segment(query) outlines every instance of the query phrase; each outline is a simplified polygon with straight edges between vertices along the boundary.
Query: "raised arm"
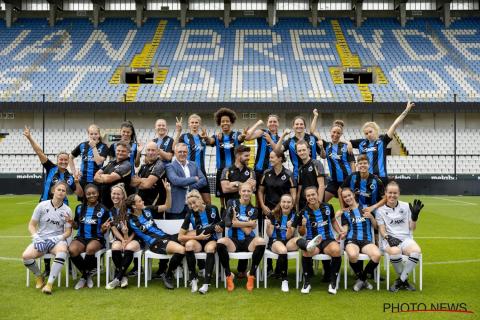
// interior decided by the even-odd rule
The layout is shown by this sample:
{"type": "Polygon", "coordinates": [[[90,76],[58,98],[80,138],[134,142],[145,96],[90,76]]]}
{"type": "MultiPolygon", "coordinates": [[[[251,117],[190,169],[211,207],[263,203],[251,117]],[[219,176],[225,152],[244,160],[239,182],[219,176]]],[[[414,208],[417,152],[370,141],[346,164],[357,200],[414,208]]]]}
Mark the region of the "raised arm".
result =
{"type": "Polygon", "coordinates": [[[252,127],[247,130],[245,138],[247,140],[252,140],[260,137],[263,133],[263,131],[257,128],[259,127],[264,123],[263,120],[258,120],[252,127]]]}
{"type": "Polygon", "coordinates": [[[276,151],[274,152],[281,152],[285,151],[283,145],[283,140],[284,140],[286,136],[290,134],[290,128],[289,130],[288,128],[284,130],[277,143],[273,149],[276,151]]]}
{"type": "Polygon", "coordinates": [[[176,119],[176,127],[174,139],[173,144],[173,148],[179,142],[181,134],[182,134],[182,117],[178,118],[177,116],[176,119]]]}
{"type": "Polygon", "coordinates": [[[26,126],[25,126],[23,135],[26,137],[30,144],[31,144],[32,148],[39,158],[40,162],[43,164],[48,161],[48,159],[41,148],[34,139],[31,134],[30,128],[29,128],[26,126]]]}
{"type": "Polygon", "coordinates": [[[313,110],[313,116],[314,114],[310,127],[310,131],[308,132],[312,133],[316,131],[317,122],[318,118],[318,110],[316,109],[313,110]]]}
{"type": "Polygon", "coordinates": [[[410,111],[413,106],[414,108],[415,104],[412,102],[408,101],[405,109],[396,119],[390,127],[388,131],[387,132],[388,137],[392,138],[396,130],[399,125],[410,111]]]}
{"type": "Polygon", "coordinates": [[[204,140],[207,145],[212,146],[214,145],[215,141],[215,139],[211,137],[208,136],[207,132],[208,131],[204,128],[201,129],[200,137],[204,140]]]}

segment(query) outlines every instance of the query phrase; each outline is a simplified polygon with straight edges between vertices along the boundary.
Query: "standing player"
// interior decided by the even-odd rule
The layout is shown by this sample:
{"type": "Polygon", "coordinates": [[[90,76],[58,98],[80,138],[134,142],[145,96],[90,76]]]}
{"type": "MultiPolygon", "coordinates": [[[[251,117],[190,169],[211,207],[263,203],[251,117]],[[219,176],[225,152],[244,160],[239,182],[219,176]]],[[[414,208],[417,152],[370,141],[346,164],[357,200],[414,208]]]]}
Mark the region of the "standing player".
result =
{"type": "Polygon", "coordinates": [[[360,154],[366,154],[369,160],[370,164],[369,172],[379,177],[382,181],[384,185],[388,185],[388,179],[386,159],[387,154],[387,146],[393,138],[395,131],[411,109],[416,105],[408,100],[406,108],[402,114],[396,118],[396,119],[384,135],[379,135],[380,129],[378,125],[374,122],[368,122],[363,125],[362,132],[366,137],[363,139],[350,140],[353,147],[358,149],[360,154]]]}
{"type": "Polygon", "coordinates": [[[106,289],[113,289],[119,286],[122,288],[128,287],[128,279],[125,274],[133,259],[134,253],[141,249],[140,244],[134,237],[135,235],[133,231],[128,224],[128,212],[126,208],[125,202],[127,195],[123,184],[117,184],[111,188],[111,197],[114,205],[110,211],[110,214],[112,218],[111,229],[112,235],[114,239],[111,245],[112,255],[112,259],[115,266],[115,270],[114,279],[106,285],[106,289]]]}
{"type": "MultiPolygon", "coordinates": [[[[129,160],[131,167],[131,175],[133,176],[135,171],[135,167],[139,166],[141,154],[143,147],[142,145],[137,143],[137,139],[135,130],[133,125],[131,121],[127,121],[122,123],[120,129],[120,142],[128,143],[129,147],[129,160]]],[[[110,160],[116,159],[117,155],[116,149],[119,142],[115,142],[109,146],[109,154],[110,160]]],[[[127,192],[130,186],[126,184],[127,192]]],[[[108,193],[107,197],[110,198],[110,193],[108,193]]]]}
{"type": "Polygon", "coordinates": [[[144,203],[141,197],[136,194],[133,194],[128,197],[126,201],[126,207],[132,211],[129,217],[129,226],[133,229],[135,233],[149,248],[153,252],[161,254],[172,254],[166,274],[162,274],[162,279],[164,284],[167,289],[173,289],[173,272],[181,263],[185,254],[185,248],[171,239],[171,237],[162,230],[157,227],[150,209],[145,207],[144,203]]]}
{"type": "Polygon", "coordinates": [[[53,196],[51,200],[46,200],[39,203],[36,207],[28,226],[29,231],[33,239],[33,243],[26,248],[22,255],[24,266],[34,273],[36,280],[36,288],[39,289],[43,287],[42,292],[47,294],[51,294],[54,281],[60,273],[67,256],[67,244],[65,240],[71,235],[71,209],[63,203],[66,196],[68,185],[62,181],[58,181],[53,187],[53,196]],[[47,253],[51,253],[55,255],[54,263],[46,285],[44,285],[44,279],[38,266],[35,260],[47,253]]]}
{"type": "MultiPolygon", "coordinates": [[[[354,192],[356,201],[359,203],[360,208],[362,208],[364,212],[368,212],[373,213],[378,208],[384,205],[386,201],[384,197],[384,186],[382,181],[376,176],[370,173],[369,172],[369,161],[366,155],[362,154],[357,157],[357,166],[358,171],[353,173],[346,178],[341,186],[341,189],[349,188],[354,192]]],[[[342,197],[340,197],[341,208],[345,207],[343,203],[342,197]]]]}
{"type": "Polygon", "coordinates": [[[107,145],[101,142],[100,129],[96,124],[91,124],[88,128],[88,140],[81,143],[72,151],[69,157],[70,168],[72,172],[76,172],[74,159],[79,156],[81,156],[80,177],[80,184],[82,188],[89,183],[94,183],[94,178],[95,174],[103,165],[109,151],[107,145]]]}
{"type": "Polygon", "coordinates": [[[282,282],[281,289],[284,293],[289,291],[288,280],[288,264],[287,253],[290,251],[295,251],[299,249],[295,242],[300,238],[294,237],[294,228],[291,226],[296,215],[294,209],[295,202],[290,194],[283,194],[279,203],[273,210],[266,221],[266,232],[273,241],[271,245],[271,251],[279,255],[278,256],[277,268],[280,274],[282,282]]]}
{"type": "Polygon", "coordinates": [[[289,129],[284,130],[279,140],[274,149],[281,152],[288,151],[293,167],[293,171],[294,179],[296,180],[298,176],[298,171],[300,164],[298,156],[296,152],[296,146],[297,142],[304,140],[311,146],[311,156],[314,160],[320,152],[318,139],[315,135],[311,134],[305,132],[306,126],[306,120],[300,116],[296,116],[291,124],[293,124],[294,136],[289,138],[284,141],[285,137],[291,133],[289,129]]]}
{"type": "Polygon", "coordinates": [[[168,129],[166,120],[162,119],[158,119],[155,123],[155,129],[157,136],[152,140],[157,144],[159,156],[164,163],[165,164],[169,163],[173,157],[173,140],[168,134],[168,129]]]}
{"type": "Polygon", "coordinates": [[[217,250],[220,262],[225,271],[228,292],[234,291],[235,286],[233,281],[235,276],[230,272],[229,257],[228,252],[244,252],[246,251],[253,252],[252,259],[251,268],[247,277],[247,283],[246,287],[248,291],[252,291],[254,287],[255,275],[256,271],[263,256],[266,244],[264,239],[256,236],[255,231],[257,224],[257,218],[258,214],[257,210],[251,203],[251,199],[253,192],[253,188],[249,183],[244,183],[239,187],[240,200],[230,200],[227,204],[227,212],[224,221],[228,229],[228,237],[220,238],[217,243],[217,250]]]}
{"type": "Polygon", "coordinates": [[[106,207],[99,203],[99,194],[98,187],[92,183],[85,186],[85,196],[84,202],[76,207],[75,212],[75,217],[72,225],[74,229],[78,229],[77,235],[70,245],[69,248],[70,259],[72,262],[82,274],[80,279],[75,286],[76,291],[87,285],[88,289],[93,287],[92,272],[96,265],[95,253],[99,250],[105,247],[105,241],[104,234],[110,227],[111,220],[109,211],[106,207]],[[84,252],[86,253],[85,258],[80,255],[84,252]]]}
{"type": "Polygon", "coordinates": [[[189,209],[178,235],[178,240],[185,244],[185,254],[190,275],[191,285],[191,292],[199,292],[203,294],[207,294],[209,287],[215,262],[215,257],[217,234],[223,232],[222,222],[218,209],[214,206],[205,204],[199,190],[192,190],[187,195],[187,201],[189,209]],[[198,288],[198,279],[196,271],[196,263],[195,254],[202,251],[206,252],[205,273],[205,282],[199,290],[198,288]],[[190,224],[193,231],[189,231],[190,224]]]}
{"type": "Polygon", "coordinates": [[[340,120],[335,120],[330,131],[331,142],[328,142],[322,139],[322,144],[324,148],[322,151],[322,158],[327,159],[330,172],[330,176],[325,193],[324,201],[327,202],[333,197],[339,198],[340,187],[345,179],[355,170],[355,159],[352,152],[348,147],[347,143],[341,142],[340,139],[343,133],[344,122],[340,120]]]}
{"type": "MultiPolygon", "coordinates": [[[[205,156],[206,146],[205,142],[200,135],[201,117],[196,114],[189,115],[188,121],[189,133],[182,133],[182,118],[177,119],[175,140],[174,141],[174,145],[180,142],[185,143],[188,148],[188,152],[187,159],[195,163],[198,168],[200,168],[205,177],[208,179],[205,167],[205,156]]],[[[210,205],[211,201],[210,188],[208,182],[207,185],[199,190],[205,203],[210,205]]]]}
{"type": "MultiPolygon", "coordinates": [[[[75,177],[68,172],[67,167],[68,167],[69,155],[65,152],[61,152],[57,154],[57,163],[56,165],[51,162],[37,143],[32,136],[29,128],[26,125],[23,133],[33,148],[46,172],[42,193],[39,201],[44,201],[52,198],[52,194],[51,192],[52,188],[58,181],[62,181],[66,182],[70,190],[72,190],[77,196],[82,197],[83,195],[83,190],[79,183],[79,176],[75,177]]],[[[64,201],[68,206],[68,198],[64,196],[64,201]]]]}
{"type": "Polygon", "coordinates": [[[420,200],[415,199],[413,205],[399,200],[400,193],[400,189],[397,183],[393,181],[386,186],[386,204],[377,210],[376,216],[380,234],[383,238],[383,243],[381,244],[386,252],[390,255],[390,260],[398,276],[394,283],[390,288],[390,291],[396,292],[400,289],[404,288],[410,291],[415,291],[415,287],[408,283],[408,276],[418,263],[421,252],[420,248],[413,238],[413,232],[416,228],[418,218],[421,210],[424,206],[420,200]],[[402,254],[407,255],[409,259],[404,267],[402,262],[402,254]]]}
{"type": "Polygon", "coordinates": [[[255,170],[257,185],[257,191],[259,191],[259,185],[261,178],[266,170],[270,168],[269,160],[270,154],[275,146],[279,139],[278,131],[279,123],[279,117],[276,115],[270,114],[267,119],[267,129],[256,129],[263,124],[262,120],[257,121],[253,127],[249,128],[246,135],[245,140],[251,140],[256,139],[257,151],[255,159],[254,172],[255,170]]]}
{"type": "Polygon", "coordinates": [[[303,209],[307,205],[305,195],[303,191],[307,188],[312,186],[318,189],[318,199],[324,199],[325,181],[326,174],[323,165],[320,160],[312,159],[310,156],[310,145],[305,141],[299,141],[296,146],[296,151],[301,162],[298,175],[298,182],[297,197],[298,209],[303,209]]]}
{"type": "Polygon", "coordinates": [[[131,179],[131,171],[132,167],[129,161],[130,145],[124,141],[120,141],[116,143],[115,153],[116,151],[116,156],[114,160],[112,160],[95,174],[94,179],[95,183],[99,185],[100,191],[101,203],[107,207],[112,207],[113,205],[111,199],[111,187],[118,183],[124,183],[127,190],[130,185],[131,179]]]}
{"type": "Polygon", "coordinates": [[[202,129],[201,137],[205,142],[207,146],[216,146],[216,167],[217,171],[216,176],[216,196],[220,198],[221,210],[222,212],[225,208],[225,201],[221,185],[221,178],[223,169],[232,166],[234,161],[234,149],[245,140],[246,132],[242,133],[232,130],[232,127],[235,122],[237,117],[235,112],[233,110],[226,108],[220,108],[214,115],[215,123],[221,128],[221,132],[217,133],[210,137],[208,137],[206,130],[202,129]]]}
{"type": "Polygon", "coordinates": [[[330,264],[330,283],[328,289],[329,294],[337,294],[337,279],[341,264],[341,252],[339,243],[335,240],[334,230],[339,234],[343,233],[342,229],[335,218],[335,213],[332,205],[320,201],[316,187],[309,187],[304,190],[307,202],[307,206],[299,212],[292,226],[295,228],[301,226],[306,228],[306,239],[301,238],[296,241],[297,246],[303,250],[302,262],[304,282],[301,291],[303,293],[309,293],[311,289],[310,281],[313,274],[313,262],[312,257],[320,253],[326,254],[331,257],[330,264]]]}
{"type": "Polygon", "coordinates": [[[364,288],[372,291],[373,287],[367,280],[367,274],[372,274],[377,266],[381,257],[380,251],[374,243],[374,239],[373,228],[376,227],[376,221],[374,217],[371,213],[362,211],[355,199],[355,196],[352,190],[348,188],[344,188],[341,192],[341,199],[346,206],[346,210],[339,211],[337,215],[341,215],[342,226],[347,225],[346,241],[345,250],[348,256],[350,264],[357,277],[357,281],[353,287],[353,291],[359,291],[364,288]],[[358,261],[359,252],[369,256],[370,260],[364,270],[362,261],[358,261]]]}

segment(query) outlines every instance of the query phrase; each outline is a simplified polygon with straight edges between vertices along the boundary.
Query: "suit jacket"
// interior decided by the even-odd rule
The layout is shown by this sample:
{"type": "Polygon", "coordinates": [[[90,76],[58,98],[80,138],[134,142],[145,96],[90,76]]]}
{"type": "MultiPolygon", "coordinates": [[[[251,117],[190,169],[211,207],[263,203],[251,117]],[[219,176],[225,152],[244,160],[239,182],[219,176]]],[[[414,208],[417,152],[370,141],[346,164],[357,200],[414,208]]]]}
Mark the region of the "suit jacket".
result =
{"type": "Polygon", "coordinates": [[[207,185],[207,180],[201,170],[197,167],[195,163],[187,160],[187,165],[190,172],[190,177],[187,178],[180,164],[177,160],[174,160],[166,165],[166,174],[171,185],[172,201],[172,205],[168,212],[173,213],[180,213],[183,211],[186,204],[185,197],[186,199],[186,193],[190,190],[199,189],[207,185]],[[198,175],[199,181],[195,180],[198,175]]]}

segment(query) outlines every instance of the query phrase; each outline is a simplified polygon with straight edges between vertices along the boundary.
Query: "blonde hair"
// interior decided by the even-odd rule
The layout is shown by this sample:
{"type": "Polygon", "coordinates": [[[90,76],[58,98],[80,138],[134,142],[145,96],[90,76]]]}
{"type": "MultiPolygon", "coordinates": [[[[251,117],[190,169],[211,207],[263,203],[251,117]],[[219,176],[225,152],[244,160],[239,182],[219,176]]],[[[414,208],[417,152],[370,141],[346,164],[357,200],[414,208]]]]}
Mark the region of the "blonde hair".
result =
{"type": "Polygon", "coordinates": [[[199,120],[200,124],[202,120],[200,116],[199,115],[194,113],[195,114],[191,114],[188,118],[188,121],[189,123],[192,118],[197,118],[199,120]]]}
{"type": "Polygon", "coordinates": [[[195,197],[194,198],[202,199],[200,192],[198,190],[194,189],[187,193],[186,197],[187,199],[195,197]]]}
{"type": "Polygon", "coordinates": [[[111,187],[111,189],[116,188],[120,189],[120,190],[122,193],[124,197],[124,202],[127,198],[127,192],[126,192],[124,183],[119,183],[111,187]]]}
{"type": "Polygon", "coordinates": [[[344,124],[343,120],[334,120],[332,124],[332,130],[334,127],[338,127],[340,128],[342,133],[343,133],[344,124]]]}
{"type": "Polygon", "coordinates": [[[376,133],[377,137],[379,135],[380,129],[380,128],[376,122],[366,122],[362,127],[361,131],[364,132],[365,128],[369,127],[373,129],[376,133]]]}

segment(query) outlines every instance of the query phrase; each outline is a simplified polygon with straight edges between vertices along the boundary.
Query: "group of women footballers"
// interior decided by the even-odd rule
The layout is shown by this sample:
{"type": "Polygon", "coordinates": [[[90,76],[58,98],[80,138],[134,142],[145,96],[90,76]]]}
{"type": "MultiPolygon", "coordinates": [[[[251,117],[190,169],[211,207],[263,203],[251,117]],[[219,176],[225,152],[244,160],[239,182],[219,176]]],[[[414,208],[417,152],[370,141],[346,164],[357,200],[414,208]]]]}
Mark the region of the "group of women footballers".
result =
{"type": "Polygon", "coordinates": [[[328,292],[336,295],[341,261],[341,239],[357,279],[353,287],[355,291],[373,288],[367,279],[377,266],[381,255],[378,244],[389,253],[399,277],[390,290],[395,291],[403,288],[415,290],[406,279],[418,260],[420,249],[411,236],[423,204],[417,200],[412,205],[399,201],[399,185],[387,180],[386,149],[396,129],[414,105],[409,102],[405,110],[382,136],[376,122],[366,122],[362,128],[363,138],[349,141],[342,139],[344,121],[337,120],[331,125],[329,141],[315,130],[318,114],[314,109],[310,132],[306,132],[306,121],[301,115],[294,118],[292,128],[279,133],[279,116],[269,115],[263,130],[261,120],[241,133],[232,129],[236,119],[235,111],[225,108],[218,109],[214,119],[221,130],[210,137],[201,126],[201,118],[193,113],[188,119],[189,131],[182,133],[182,119],[177,119],[175,138],[169,137],[165,120],[156,120],[157,137],[153,141],[158,145],[157,154],[163,162],[171,162],[173,145],[184,142],[188,148],[188,160],[196,163],[205,174],[205,146],[216,147],[217,184],[216,195],[221,199],[221,210],[211,204],[209,188],[187,192],[186,201],[189,209],[178,235],[168,235],[155,224],[154,218],[171,206],[171,188],[167,179],[162,179],[165,203],[154,206],[146,204],[133,185],[120,183],[102,189],[102,167],[107,157],[114,159],[120,155],[115,149],[119,145],[128,146],[129,155],[123,157],[130,162],[133,177],[135,167],[139,165],[143,146],[137,143],[133,126],[129,121],[121,125],[119,142],[107,146],[100,137],[100,130],[95,124],[88,127],[88,139],[70,153],[59,152],[56,165],[48,159],[25,127],[24,133],[46,170],[44,190],[28,226],[34,240],[23,252],[24,265],[36,275],[36,287],[49,294],[67,256],[82,274],[74,289],[93,286],[92,276],[96,265],[95,253],[111,241],[112,257],[116,268],[115,277],[105,288],[125,287],[129,284],[126,273],[136,251],[147,248],[155,252],[173,254],[162,278],[166,288],[173,289],[172,274],[186,257],[193,292],[207,293],[211,281],[216,252],[224,269],[228,291],[234,290],[234,276],[229,267],[229,252],[242,251],[253,252],[246,288],[253,291],[256,271],[267,247],[279,256],[274,274],[282,280],[281,291],[289,292],[287,252],[302,250],[303,285],[301,293],[310,293],[313,273],[313,256],[323,252],[331,258],[324,263],[324,280],[329,283],[328,292]],[[254,170],[256,183],[243,183],[238,186],[238,196],[224,203],[220,182],[223,169],[234,166],[235,150],[246,140],[256,140],[257,148],[254,170]],[[206,251],[204,284],[199,288],[194,253],[206,251]],[[55,257],[46,282],[35,260],[47,253],[55,257]],[[71,189],[83,199],[72,215],[66,195],[71,189]],[[371,259],[365,267],[358,259],[359,253],[367,254],[371,259]],[[334,197],[339,198],[340,210],[336,212],[329,202],[334,197]],[[75,170],[73,158],[82,156],[81,170],[75,170]],[[293,168],[290,172],[284,165],[285,157],[287,151],[293,168]],[[326,174],[318,156],[327,160],[330,175],[326,174]],[[374,229],[378,229],[384,242],[379,244],[374,237],[374,229]],[[409,260],[405,266],[401,263],[401,253],[409,255],[409,260]],[[72,228],[79,231],[70,243],[72,228]],[[354,147],[360,152],[355,164],[354,147]],[[261,236],[263,231],[268,235],[268,242],[261,236]],[[256,192],[256,205],[251,199],[256,192]],[[105,237],[106,232],[111,230],[111,237],[105,237]],[[392,218],[398,218],[395,224],[391,225],[392,218]],[[73,174],[67,170],[69,163],[73,174]]]}

